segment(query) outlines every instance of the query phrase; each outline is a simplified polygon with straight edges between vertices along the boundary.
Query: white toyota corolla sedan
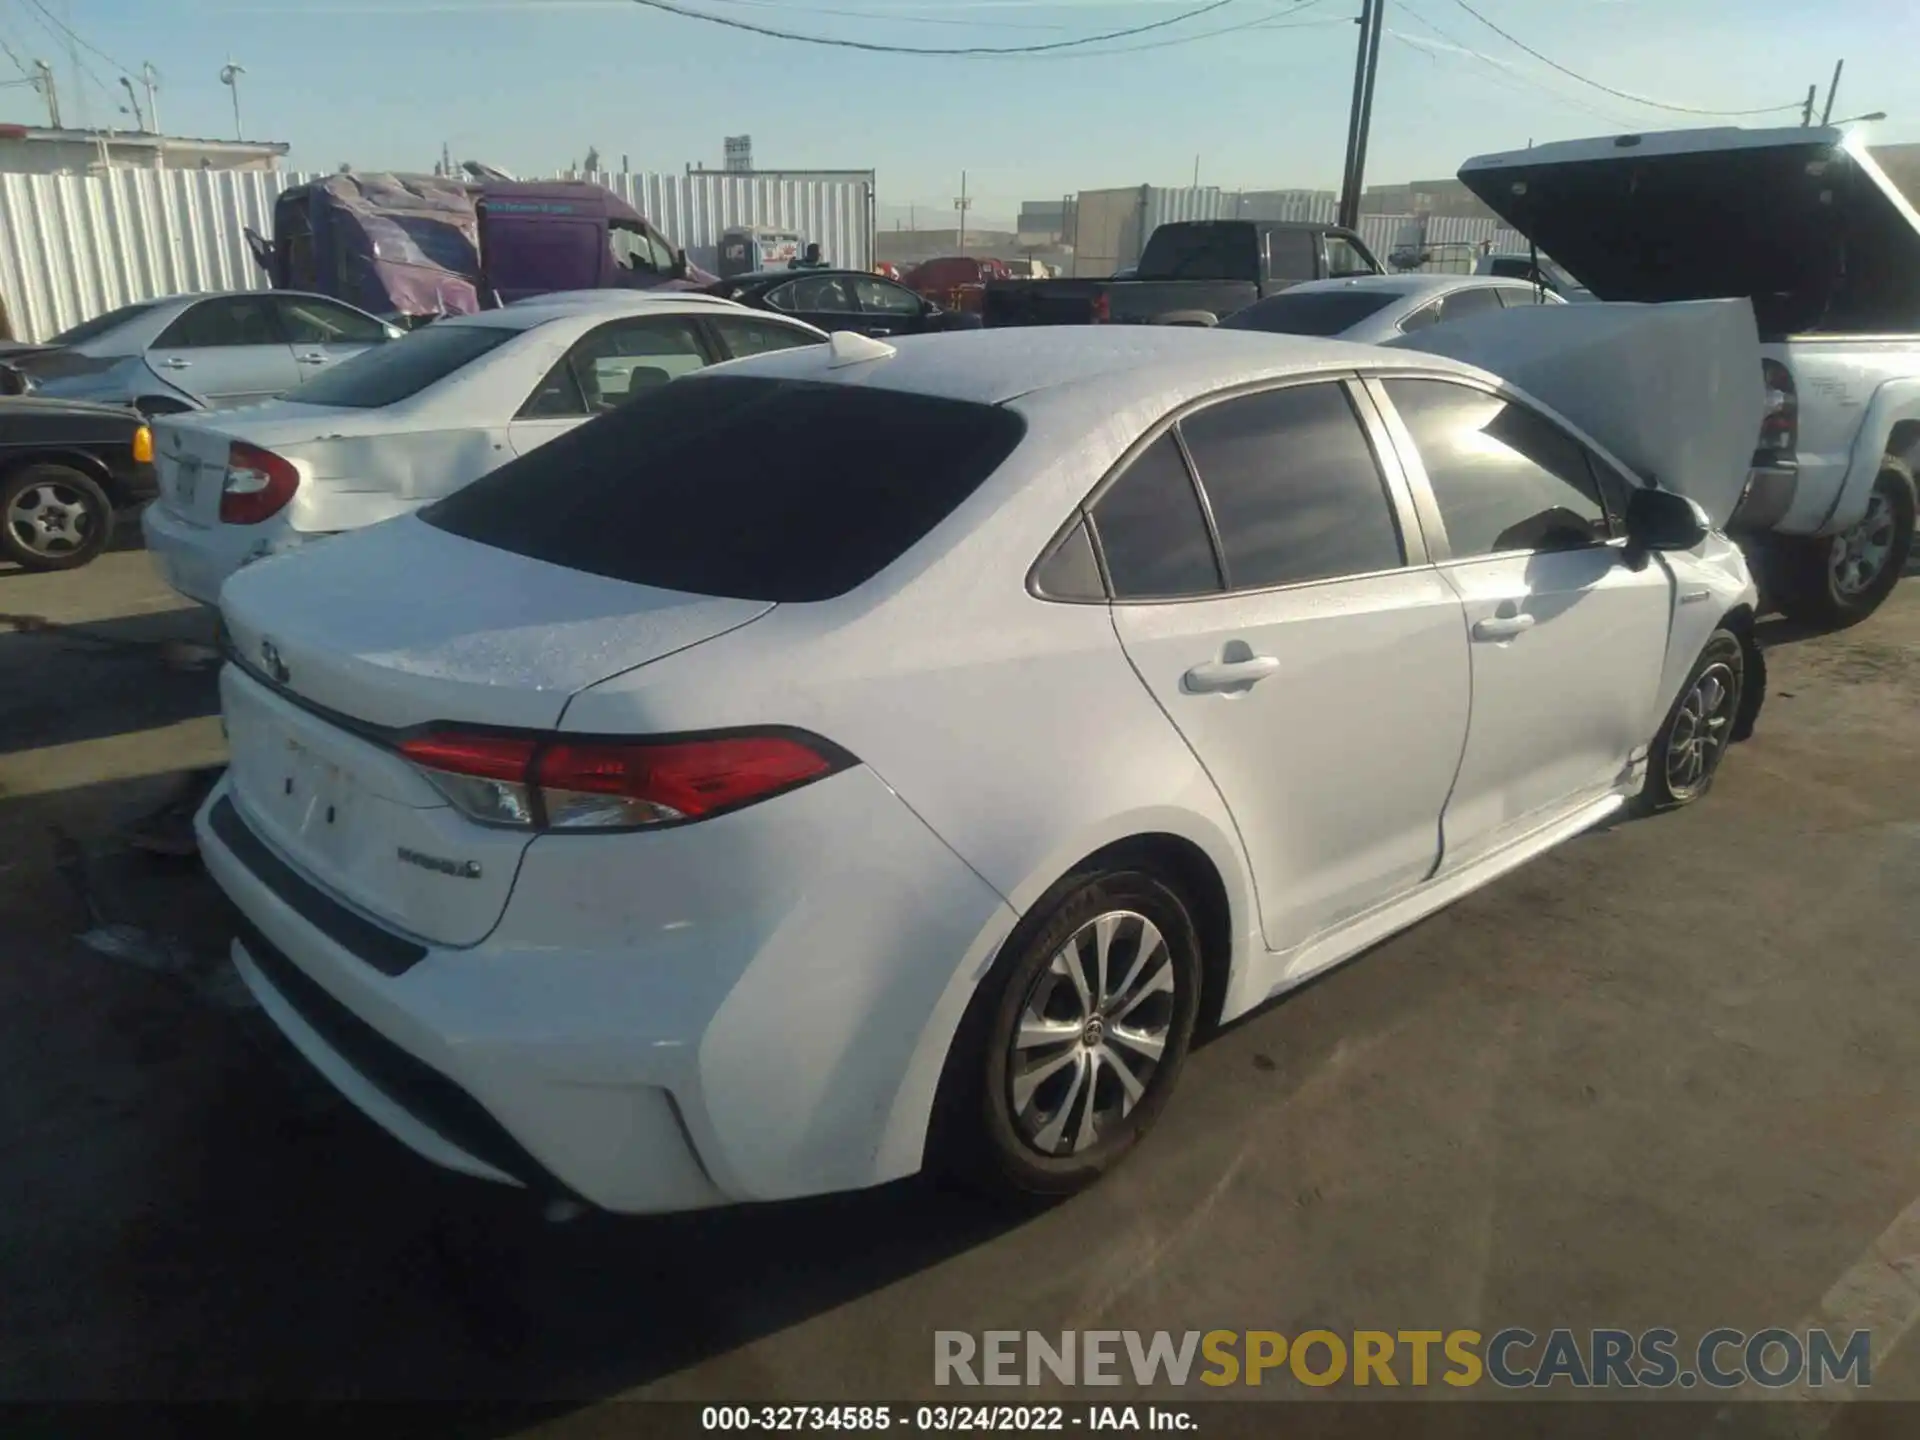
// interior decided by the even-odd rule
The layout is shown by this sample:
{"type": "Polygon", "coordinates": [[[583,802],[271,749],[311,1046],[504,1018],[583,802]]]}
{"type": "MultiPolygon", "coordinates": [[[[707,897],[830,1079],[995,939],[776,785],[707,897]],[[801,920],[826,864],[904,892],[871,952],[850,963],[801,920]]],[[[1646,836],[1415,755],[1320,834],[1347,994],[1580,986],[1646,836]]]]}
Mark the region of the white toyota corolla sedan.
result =
{"type": "Polygon", "coordinates": [[[146,547],[165,582],[190,600],[213,606],[227,577],[248,563],[412,511],[648,390],[713,363],[826,340],[825,333],[790,317],[770,316],[711,296],[599,290],[548,298],[440,321],[338,364],[288,397],[242,409],[166,418],[154,424],[157,499],[141,512],[146,547]]]}
{"type": "Polygon", "coordinates": [[[938,1163],[1014,1193],[1067,1193],[1121,1160],[1166,1105],[1196,1027],[1235,1017],[1613,814],[1634,797],[1669,805],[1699,797],[1754,710],[1753,586],[1740,555],[1690,499],[1641,484],[1594,441],[1485,372],[1446,358],[1315,340],[1118,327],[975,332],[882,344],[852,336],[745,362],[643,396],[415,514],[246,569],[226,586],[223,699],[233,764],[197,819],[204,861],[246,918],[233,958],[266,1012],[319,1071],[399,1140],[449,1168],[622,1212],[664,1211],[867,1187],[938,1163]]]}

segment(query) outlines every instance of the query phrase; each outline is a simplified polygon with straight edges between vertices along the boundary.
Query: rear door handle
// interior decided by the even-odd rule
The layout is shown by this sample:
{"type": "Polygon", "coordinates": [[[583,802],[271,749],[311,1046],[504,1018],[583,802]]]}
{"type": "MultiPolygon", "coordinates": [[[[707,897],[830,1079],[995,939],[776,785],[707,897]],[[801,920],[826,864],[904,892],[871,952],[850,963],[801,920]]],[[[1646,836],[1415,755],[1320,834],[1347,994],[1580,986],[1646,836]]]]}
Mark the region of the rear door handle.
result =
{"type": "Polygon", "coordinates": [[[1243,692],[1279,670],[1281,662],[1274,656],[1254,655],[1246,658],[1205,662],[1188,670],[1183,677],[1183,688],[1190,693],[1206,694],[1243,692]]]}
{"type": "Polygon", "coordinates": [[[1533,627],[1536,619],[1532,614],[1522,613],[1510,616],[1492,616],[1476,622],[1472,629],[1473,639],[1487,641],[1502,641],[1515,638],[1533,627]]]}

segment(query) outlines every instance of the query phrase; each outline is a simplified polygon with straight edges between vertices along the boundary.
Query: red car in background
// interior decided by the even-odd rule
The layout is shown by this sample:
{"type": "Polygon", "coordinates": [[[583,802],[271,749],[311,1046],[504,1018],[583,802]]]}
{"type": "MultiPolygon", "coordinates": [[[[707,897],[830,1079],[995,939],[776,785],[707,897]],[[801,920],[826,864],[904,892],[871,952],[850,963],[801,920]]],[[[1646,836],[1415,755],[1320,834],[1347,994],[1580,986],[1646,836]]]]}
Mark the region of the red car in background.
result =
{"type": "Polygon", "coordinates": [[[1012,279],[1010,268],[997,259],[955,256],[930,259],[913,268],[905,278],[905,283],[923,297],[951,311],[979,314],[985,286],[988,281],[1012,279]]]}

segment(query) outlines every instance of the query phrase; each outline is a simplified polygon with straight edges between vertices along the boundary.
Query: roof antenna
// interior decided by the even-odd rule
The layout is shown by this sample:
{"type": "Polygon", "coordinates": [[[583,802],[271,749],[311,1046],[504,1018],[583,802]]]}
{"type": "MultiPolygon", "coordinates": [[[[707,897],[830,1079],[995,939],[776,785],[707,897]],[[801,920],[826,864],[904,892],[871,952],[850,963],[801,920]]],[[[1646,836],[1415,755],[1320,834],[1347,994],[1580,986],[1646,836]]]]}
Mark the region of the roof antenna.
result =
{"type": "Polygon", "coordinates": [[[850,365],[888,359],[899,353],[894,346],[851,331],[834,331],[829,338],[830,360],[828,368],[835,369],[850,365]]]}

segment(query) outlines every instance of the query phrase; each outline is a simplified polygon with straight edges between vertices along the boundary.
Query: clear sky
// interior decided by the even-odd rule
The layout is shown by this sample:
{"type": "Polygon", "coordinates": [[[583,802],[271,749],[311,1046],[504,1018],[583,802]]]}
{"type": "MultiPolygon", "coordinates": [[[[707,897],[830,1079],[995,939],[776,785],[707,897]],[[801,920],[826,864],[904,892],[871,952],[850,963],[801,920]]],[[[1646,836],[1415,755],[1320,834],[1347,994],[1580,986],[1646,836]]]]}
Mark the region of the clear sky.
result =
{"type": "MultiPolygon", "coordinates": [[[[1192,181],[1235,188],[1336,187],[1344,141],[1359,0],[1228,0],[1206,16],[1092,49],[1107,53],[978,59],[865,53],[754,36],[618,0],[0,0],[0,37],[17,55],[54,64],[67,123],[106,121],[126,99],[115,68],[151,61],[161,74],[160,119],[172,134],[232,135],[231,97],[216,75],[229,56],[246,67],[238,86],[247,136],[291,141],[296,168],[428,169],[446,140],[458,159],[479,158],[522,174],[554,173],[596,146],[607,163],[647,171],[720,164],[723,135],[748,132],[761,167],[877,169],[884,224],[908,210],[949,220],[964,168],[976,225],[1011,217],[1020,201],[1111,185],[1192,181]],[[81,38],[76,70],[60,21],[81,38]]],[[[1836,117],[1886,110],[1877,139],[1920,140],[1920,4],[1913,0],[1467,0],[1488,21],[1562,66],[1618,91],[1700,110],[1795,105],[1845,57],[1836,117]]],[[[1554,138],[1718,123],[1765,124],[1664,110],[1604,93],[1541,63],[1452,0],[1390,0],[1367,178],[1372,183],[1449,175],[1468,154],[1554,138]]],[[[1169,19],[1205,0],[673,0],[687,9],[810,34],[909,46],[1033,46],[1169,19]]],[[[40,100],[24,85],[0,87],[0,118],[38,119],[40,100]]],[[[12,59],[0,52],[0,79],[18,79],[12,59]]]]}

